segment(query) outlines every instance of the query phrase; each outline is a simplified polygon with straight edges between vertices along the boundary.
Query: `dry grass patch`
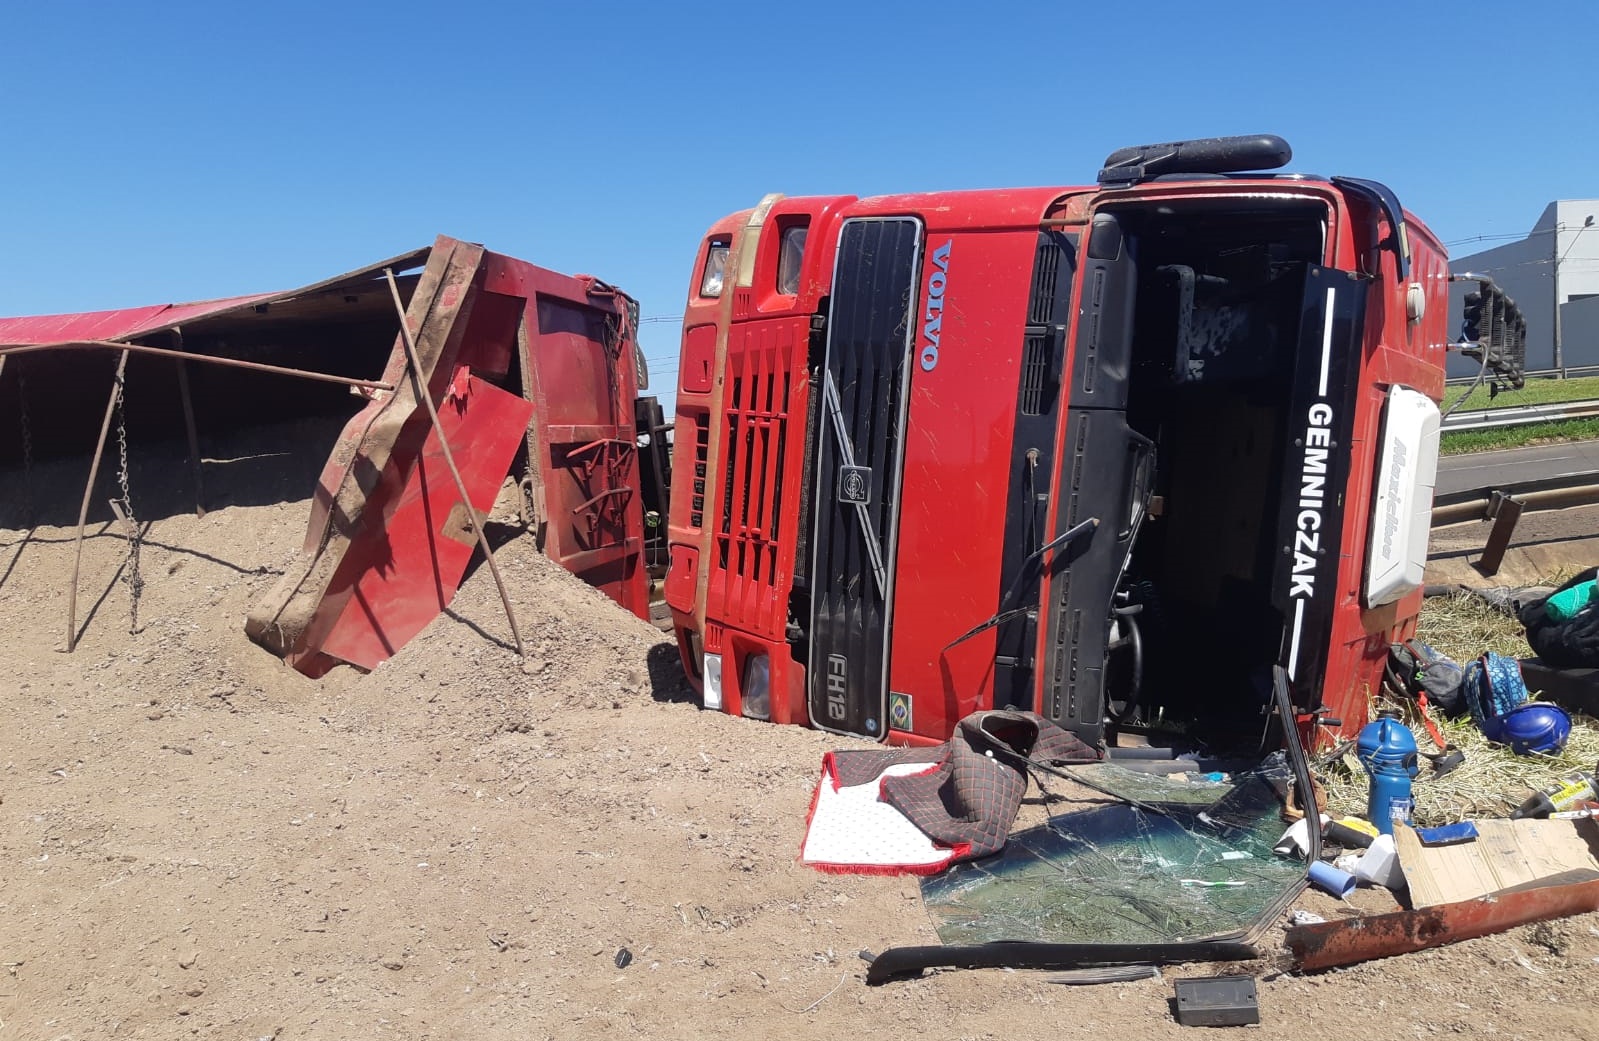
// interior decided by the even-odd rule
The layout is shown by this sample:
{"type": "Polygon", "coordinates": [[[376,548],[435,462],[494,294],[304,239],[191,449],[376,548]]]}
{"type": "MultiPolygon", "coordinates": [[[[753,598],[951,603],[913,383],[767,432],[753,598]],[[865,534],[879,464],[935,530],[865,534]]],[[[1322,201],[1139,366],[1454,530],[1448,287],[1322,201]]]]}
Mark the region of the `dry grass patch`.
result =
{"type": "MultiPolygon", "coordinates": [[[[1467,716],[1452,720],[1433,714],[1445,740],[1466,754],[1464,763],[1443,776],[1434,776],[1430,762],[1424,758],[1414,788],[1416,824],[1434,826],[1475,818],[1506,816],[1535,790],[1574,770],[1594,771],[1599,760],[1599,723],[1586,716],[1574,716],[1571,738],[1558,756],[1521,756],[1488,741],[1467,716]]],[[[1421,640],[1464,665],[1487,650],[1518,658],[1532,655],[1519,621],[1476,596],[1463,594],[1426,600],[1417,634],[1421,640]]],[[[1350,743],[1346,753],[1335,754],[1321,764],[1331,811],[1336,816],[1365,816],[1369,783],[1350,743]]],[[[1424,754],[1439,751],[1412,704],[1398,705],[1383,697],[1375,707],[1400,709],[1424,754]]]]}

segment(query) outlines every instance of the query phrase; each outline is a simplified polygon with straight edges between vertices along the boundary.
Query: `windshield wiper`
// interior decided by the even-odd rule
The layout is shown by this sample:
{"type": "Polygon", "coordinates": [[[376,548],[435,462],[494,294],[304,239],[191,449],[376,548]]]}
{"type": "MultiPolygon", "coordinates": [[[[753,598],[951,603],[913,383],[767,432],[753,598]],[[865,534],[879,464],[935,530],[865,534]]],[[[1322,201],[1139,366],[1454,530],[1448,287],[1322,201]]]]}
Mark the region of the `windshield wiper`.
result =
{"type": "Polygon", "coordinates": [[[1079,538],[1096,530],[1100,522],[1098,518],[1089,518],[1046,543],[1024,559],[1012,582],[1002,594],[998,603],[1000,611],[942,648],[946,651],[992,628],[1034,609],[1032,605],[1006,609],[1004,605],[1011,600],[1019,588],[1022,580],[1033,564],[1049,551],[1072,544],[1079,538]]]}

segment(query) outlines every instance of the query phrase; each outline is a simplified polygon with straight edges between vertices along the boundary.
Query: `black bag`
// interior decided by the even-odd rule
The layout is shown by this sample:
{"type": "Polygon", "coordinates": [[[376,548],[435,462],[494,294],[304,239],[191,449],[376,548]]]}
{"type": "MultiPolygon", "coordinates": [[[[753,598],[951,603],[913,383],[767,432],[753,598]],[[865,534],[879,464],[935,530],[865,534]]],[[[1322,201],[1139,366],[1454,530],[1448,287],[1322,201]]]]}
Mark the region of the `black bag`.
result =
{"type": "MultiPolygon", "coordinates": [[[[1550,619],[1544,609],[1544,601],[1540,600],[1522,607],[1518,617],[1526,631],[1528,643],[1544,664],[1557,668],[1599,667],[1599,602],[1591,602],[1575,615],[1562,622],[1550,619]]],[[[1587,569],[1557,589],[1558,593],[1599,577],[1599,567],[1587,569]]]]}
{"type": "Polygon", "coordinates": [[[1416,640],[1390,644],[1389,670],[1401,694],[1414,701],[1417,694],[1425,694],[1428,705],[1449,716],[1455,716],[1463,712],[1462,685],[1465,669],[1457,662],[1428,645],[1416,640]]]}

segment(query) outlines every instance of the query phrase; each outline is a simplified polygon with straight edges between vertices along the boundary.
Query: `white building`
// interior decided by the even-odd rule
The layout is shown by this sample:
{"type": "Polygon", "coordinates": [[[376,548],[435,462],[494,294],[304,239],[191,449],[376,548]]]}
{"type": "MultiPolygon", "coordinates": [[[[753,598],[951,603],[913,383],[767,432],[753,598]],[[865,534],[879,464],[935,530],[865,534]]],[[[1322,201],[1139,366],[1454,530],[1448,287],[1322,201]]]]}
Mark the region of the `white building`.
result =
{"type": "MultiPolygon", "coordinates": [[[[1451,258],[1450,269],[1456,275],[1469,271],[1491,276],[1514,300],[1527,320],[1527,367],[1529,371],[1556,368],[1556,342],[1566,368],[1599,365],[1599,199],[1559,200],[1548,205],[1526,238],[1469,255],[1451,258]]],[[[1472,375],[1479,364],[1451,352],[1449,367],[1450,376],[1472,375]]],[[[1463,298],[1471,285],[1456,283],[1451,294],[1452,321],[1459,321],[1463,298]]]]}
{"type": "MultiPolygon", "coordinates": [[[[1599,295],[1572,293],[1569,302],[1561,306],[1561,326],[1564,360],[1568,368],[1575,368],[1599,365],[1599,295]]],[[[1599,375],[1599,372],[1583,372],[1578,375],[1599,375]]]]}

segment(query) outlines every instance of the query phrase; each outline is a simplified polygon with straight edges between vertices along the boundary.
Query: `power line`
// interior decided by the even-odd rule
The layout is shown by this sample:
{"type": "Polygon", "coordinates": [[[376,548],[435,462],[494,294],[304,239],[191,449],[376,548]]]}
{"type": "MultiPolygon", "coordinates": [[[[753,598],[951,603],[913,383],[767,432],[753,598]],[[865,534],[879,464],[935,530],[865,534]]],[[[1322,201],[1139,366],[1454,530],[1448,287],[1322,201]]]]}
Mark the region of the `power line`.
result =
{"type": "Polygon", "coordinates": [[[1485,234],[1444,242],[1444,246],[1449,247],[1477,242],[1496,241],[1504,241],[1531,238],[1536,235],[1550,234],[1554,233],[1559,229],[1546,229],[1522,233],[1485,234]]]}
{"type": "Polygon", "coordinates": [[[1526,232],[1484,234],[1443,242],[1444,246],[1449,247],[1477,242],[1525,240],[1540,236],[1557,234],[1569,231],[1581,232],[1586,225],[1574,228],[1562,220],[1550,228],[1537,229],[1526,232]]]}

